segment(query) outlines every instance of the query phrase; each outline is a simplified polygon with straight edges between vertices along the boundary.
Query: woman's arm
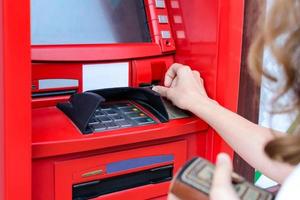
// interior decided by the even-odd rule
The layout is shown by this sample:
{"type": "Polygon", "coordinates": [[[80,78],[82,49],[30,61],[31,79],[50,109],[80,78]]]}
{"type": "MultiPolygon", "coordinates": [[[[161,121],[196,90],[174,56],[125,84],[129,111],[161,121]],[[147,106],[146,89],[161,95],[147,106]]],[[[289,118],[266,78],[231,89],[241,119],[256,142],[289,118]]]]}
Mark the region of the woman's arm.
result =
{"type": "Polygon", "coordinates": [[[158,92],[162,95],[170,99],[173,103],[179,107],[190,111],[205,121],[218,132],[223,139],[242,157],[252,166],[279,183],[282,183],[289,173],[292,171],[293,167],[288,165],[271,160],[264,152],[264,145],[274,137],[270,130],[257,125],[234,113],[221,106],[217,103],[208,97],[205,91],[202,80],[198,72],[192,71],[189,67],[178,64],[173,64],[166,74],[165,81],[165,87],[160,86],[154,87],[154,90],[158,92]]]}
{"type": "Polygon", "coordinates": [[[210,101],[202,102],[199,99],[199,103],[195,103],[195,106],[190,110],[204,120],[219,133],[224,140],[242,157],[251,165],[255,168],[259,170],[277,182],[282,183],[283,181],[291,171],[293,168],[289,165],[273,161],[264,153],[264,146],[274,137],[269,129],[259,126],[232,112],[217,104],[210,101]]]}

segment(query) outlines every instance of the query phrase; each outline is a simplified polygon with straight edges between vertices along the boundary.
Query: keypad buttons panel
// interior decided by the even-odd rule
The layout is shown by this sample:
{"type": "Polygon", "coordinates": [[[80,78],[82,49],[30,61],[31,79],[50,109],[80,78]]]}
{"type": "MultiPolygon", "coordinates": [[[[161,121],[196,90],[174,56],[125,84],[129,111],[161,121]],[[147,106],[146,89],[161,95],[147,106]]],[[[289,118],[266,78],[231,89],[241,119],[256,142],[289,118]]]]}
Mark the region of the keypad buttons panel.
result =
{"type": "Polygon", "coordinates": [[[98,108],[96,110],[93,116],[89,122],[89,127],[95,132],[100,132],[108,130],[140,126],[150,124],[154,124],[158,123],[147,114],[135,105],[129,102],[127,103],[116,103],[112,104],[102,105],[98,108]]]}

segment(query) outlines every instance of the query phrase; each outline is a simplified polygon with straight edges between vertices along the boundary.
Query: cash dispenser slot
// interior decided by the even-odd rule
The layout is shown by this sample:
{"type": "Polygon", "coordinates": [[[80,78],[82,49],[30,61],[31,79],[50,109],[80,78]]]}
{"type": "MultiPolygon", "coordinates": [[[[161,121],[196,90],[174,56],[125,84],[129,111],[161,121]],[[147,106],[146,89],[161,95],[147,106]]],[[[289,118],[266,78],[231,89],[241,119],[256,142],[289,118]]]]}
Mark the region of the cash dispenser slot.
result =
{"type": "Polygon", "coordinates": [[[107,194],[124,190],[146,185],[159,183],[169,181],[172,179],[173,173],[173,165],[167,165],[165,166],[159,167],[141,171],[127,174],[105,179],[99,180],[83,183],[73,185],[72,190],[72,200],[85,200],[95,198],[107,194]]]}
{"type": "Polygon", "coordinates": [[[129,102],[133,102],[139,105],[156,118],[159,122],[164,123],[169,121],[169,117],[161,96],[157,93],[148,88],[138,88],[125,87],[121,88],[117,88],[93,90],[78,94],[75,94],[71,96],[68,102],[58,103],[57,107],[67,115],[81,131],[84,134],[92,133],[98,130],[109,130],[123,127],[120,121],[114,117],[126,119],[122,122],[125,127],[124,121],[129,127],[149,124],[156,124],[155,120],[133,104],[129,102]],[[134,113],[126,112],[126,108],[121,108],[116,104],[111,104],[107,109],[108,103],[115,102],[124,102],[128,102],[128,108],[138,112],[134,113]],[[132,116],[138,114],[144,117],[138,117],[132,116]]]}

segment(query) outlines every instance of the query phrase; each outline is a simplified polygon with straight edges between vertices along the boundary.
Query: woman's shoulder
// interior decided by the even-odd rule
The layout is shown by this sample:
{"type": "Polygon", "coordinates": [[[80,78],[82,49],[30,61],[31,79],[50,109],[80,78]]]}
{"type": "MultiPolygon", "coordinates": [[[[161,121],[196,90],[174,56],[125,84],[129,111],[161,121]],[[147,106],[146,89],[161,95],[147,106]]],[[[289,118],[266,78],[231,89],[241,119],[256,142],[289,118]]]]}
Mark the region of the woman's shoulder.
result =
{"type": "Polygon", "coordinates": [[[291,200],[295,199],[299,199],[300,195],[300,188],[299,190],[300,182],[300,163],[299,165],[295,167],[295,168],[292,172],[287,178],[284,182],[276,198],[276,200],[287,200],[287,199],[291,200]]]}

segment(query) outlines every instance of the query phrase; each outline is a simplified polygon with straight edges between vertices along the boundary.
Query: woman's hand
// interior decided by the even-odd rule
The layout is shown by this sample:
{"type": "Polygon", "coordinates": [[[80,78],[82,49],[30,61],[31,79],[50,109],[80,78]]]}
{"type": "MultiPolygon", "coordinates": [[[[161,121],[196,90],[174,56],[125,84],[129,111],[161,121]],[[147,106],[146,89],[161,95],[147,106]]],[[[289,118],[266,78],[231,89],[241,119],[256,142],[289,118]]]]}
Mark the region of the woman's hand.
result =
{"type": "Polygon", "coordinates": [[[166,97],[173,102],[173,104],[177,106],[182,109],[191,110],[193,106],[198,103],[202,100],[210,100],[205,90],[202,79],[198,71],[192,71],[190,67],[180,64],[175,63],[170,67],[165,76],[164,86],[157,86],[153,87],[153,90],[159,93],[163,96],[166,97]]]}
{"type": "Polygon", "coordinates": [[[174,195],[171,193],[169,193],[167,199],[168,200],[182,200],[180,199],[179,199],[174,195]]]}
{"type": "Polygon", "coordinates": [[[232,164],[230,159],[228,155],[223,153],[222,153],[218,155],[216,164],[216,168],[214,172],[213,179],[212,187],[210,193],[210,200],[237,200],[239,199],[232,185],[232,164]]]}

